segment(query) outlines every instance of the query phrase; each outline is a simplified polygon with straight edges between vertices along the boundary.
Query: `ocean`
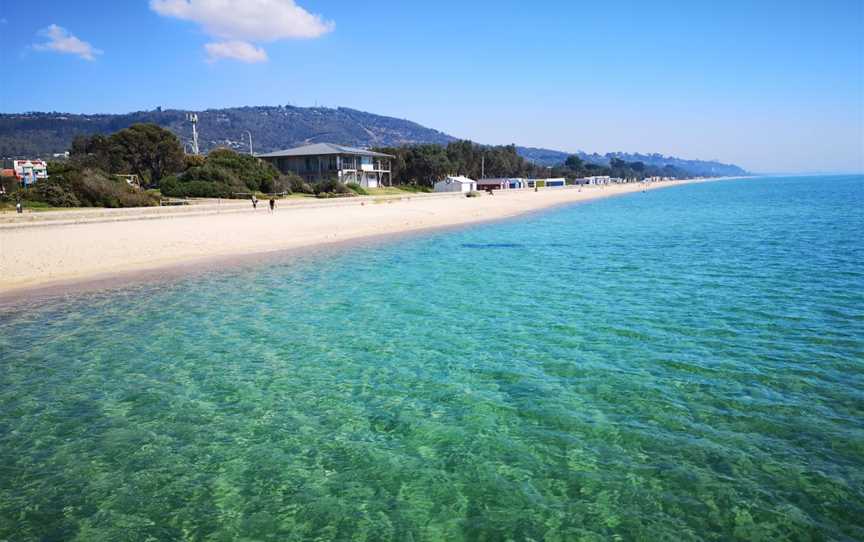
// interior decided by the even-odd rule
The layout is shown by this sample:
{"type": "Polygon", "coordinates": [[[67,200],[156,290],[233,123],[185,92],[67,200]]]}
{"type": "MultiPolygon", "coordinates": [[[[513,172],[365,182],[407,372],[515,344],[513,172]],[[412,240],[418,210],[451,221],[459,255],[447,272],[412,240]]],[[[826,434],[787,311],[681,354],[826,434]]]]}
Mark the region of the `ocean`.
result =
{"type": "Polygon", "coordinates": [[[864,177],[760,177],[690,185],[551,209],[516,219],[365,244],[326,253],[295,254],[154,281],[3,306],[0,313],[0,540],[478,540],[864,540],[864,177]]]}

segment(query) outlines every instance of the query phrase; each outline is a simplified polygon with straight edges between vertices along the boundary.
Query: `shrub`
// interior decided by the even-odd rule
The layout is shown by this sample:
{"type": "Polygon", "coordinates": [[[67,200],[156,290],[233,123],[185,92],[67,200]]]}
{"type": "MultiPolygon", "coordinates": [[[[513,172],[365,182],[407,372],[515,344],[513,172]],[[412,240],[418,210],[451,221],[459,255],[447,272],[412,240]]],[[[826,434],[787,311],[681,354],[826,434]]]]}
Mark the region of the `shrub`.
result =
{"type": "Polygon", "coordinates": [[[199,167],[204,165],[206,160],[204,156],[200,155],[186,155],[184,158],[185,170],[194,167],[199,167]]]}
{"type": "Polygon", "coordinates": [[[64,177],[70,188],[82,205],[108,207],[127,207],[150,206],[158,203],[152,195],[130,186],[123,180],[113,178],[99,170],[85,169],[79,173],[69,172],[64,177]]]}
{"type": "Polygon", "coordinates": [[[98,207],[127,207],[150,206],[158,203],[158,199],[152,195],[130,186],[123,180],[114,178],[100,170],[87,169],[81,170],[71,167],[55,169],[49,179],[38,182],[24,192],[24,197],[31,201],[36,201],[59,207],[87,206],[98,207]]]}
{"type": "Polygon", "coordinates": [[[476,191],[473,191],[466,193],[466,197],[469,198],[476,198],[481,197],[481,193],[476,191]]]}
{"type": "Polygon", "coordinates": [[[298,175],[294,173],[288,173],[288,174],[281,176],[279,180],[280,183],[287,183],[290,192],[295,193],[313,194],[314,192],[313,186],[305,181],[298,175]]]}
{"type": "Polygon", "coordinates": [[[293,194],[291,179],[287,176],[281,175],[273,181],[272,189],[265,193],[293,194]]]}
{"type": "Polygon", "coordinates": [[[318,182],[313,185],[313,189],[316,196],[323,194],[352,194],[351,190],[346,185],[335,179],[326,179],[318,182]]]}
{"type": "Polygon", "coordinates": [[[280,175],[273,165],[246,154],[240,154],[230,149],[217,149],[207,154],[206,165],[211,167],[220,169],[237,178],[242,180],[242,182],[249,191],[273,192],[274,182],[280,175]]]}
{"type": "Polygon", "coordinates": [[[206,180],[181,180],[175,177],[170,177],[162,180],[160,191],[164,196],[173,197],[229,198],[235,194],[232,190],[231,186],[218,182],[210,182],[206,180]]]}
{"type": "Polygon", "coordinates": [[[344,185],[353,192],[358,195],[369,195],[369,192],[359,184],[354,182],[351,182],[344,185]]]}
{"type": "Polygon", "coordinates": [[[0,192],[4,192],[8,195],[10,195],[18,189],[20,185],[18,179],[14,177],[0,176],[0,186],[4,190],[0,190],[0,192]]]}
{"type": "Polygon", "coordinates": [[[44,181],[35,184],[31,189],[26,191],[28,200],[44,202],[53,207],[79,207],[80,203],[75,194],[58,182],[54,181],[44,181]]]}

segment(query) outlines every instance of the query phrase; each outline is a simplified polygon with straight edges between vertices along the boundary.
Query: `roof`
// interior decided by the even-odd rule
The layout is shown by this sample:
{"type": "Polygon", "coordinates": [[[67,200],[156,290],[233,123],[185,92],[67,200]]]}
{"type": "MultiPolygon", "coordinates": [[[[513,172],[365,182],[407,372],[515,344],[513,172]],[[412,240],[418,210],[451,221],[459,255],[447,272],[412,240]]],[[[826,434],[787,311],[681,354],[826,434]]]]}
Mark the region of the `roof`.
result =
{"type": "Polygon", "coordinates": [[[461,176],[448,176],[447,178],[438,182],[453,183],[457,182],[463,184],[471,183],[475,183],[477,182],[467,177],[461,176]]]}
{"type": "Polygon", "coordinates": [[[524,179],[518,178],[488,178],[486,179],[481,179],[476,181],[479,185],[496,184],[508,184],[516,182],[522,183],[524,179]]]}
{"type": "Polygon", "coordinates": [[[393,158],[393,156],[388,154],[380,153],[358,148],[350,147],[328,143],[319,143],[263,154],[255,155],[260,158],[283,157],[294,157],[349,154],[350,155],[380,157],[385,158],[393,158]]]}

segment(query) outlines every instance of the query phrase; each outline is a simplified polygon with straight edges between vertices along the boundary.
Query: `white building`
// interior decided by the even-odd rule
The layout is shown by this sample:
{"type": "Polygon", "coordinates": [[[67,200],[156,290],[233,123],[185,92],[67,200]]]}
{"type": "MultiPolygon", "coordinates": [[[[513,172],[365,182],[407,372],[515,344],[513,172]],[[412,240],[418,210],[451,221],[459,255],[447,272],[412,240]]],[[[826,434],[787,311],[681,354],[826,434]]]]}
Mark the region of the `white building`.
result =
{"type": "Polygon", "coordinates": [[[38,180],[48,178],[47,167],[47,163],[41,160],[13,160],[13,167],[16,177],[26,186],[32,184],[38,180]]]}
{"type": "Polygon", "coordinates": [[[482,179],[477,181],[477,189],[482,191],[485,190],[496,190],[519,189],[525,188],[525,183],[524,179],[518,178],[493,178],[489,179],[482,179]]]}
{"type": "Polygon", "coordinates": [[[532,179],[526,179],[525,181],[527,188],[562,188],[566,186],[566,179],[562,177],[558,178],[532,179]]]}
{"type": "Polygon", "coordinates": [[[611,184],[612,180],[610,176],[593,176],[591,177],[587,177],[576,180],[577,184],[592,185],[606,185],[611,184]]]}
{"type": "Polygon", "coordinates": [[[467,193],[477,191],[477,182],[469,178],[462,176],[448,176],[447,178],[435,183],[434,188],[434,192],[456,192],[467,193]]]}

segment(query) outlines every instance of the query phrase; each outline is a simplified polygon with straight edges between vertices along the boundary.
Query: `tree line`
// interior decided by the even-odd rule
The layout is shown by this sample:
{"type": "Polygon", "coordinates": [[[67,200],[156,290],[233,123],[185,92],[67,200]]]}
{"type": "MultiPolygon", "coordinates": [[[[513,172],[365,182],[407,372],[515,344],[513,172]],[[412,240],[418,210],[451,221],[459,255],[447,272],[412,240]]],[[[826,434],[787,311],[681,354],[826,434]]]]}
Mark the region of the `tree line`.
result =
{"type": "Polygon", "coordinates": [[[663,167],[649,166],[641,162],[628,162],[613,157],[609,166],[584,161],[578,155],[572,155],[562,164],[549,168],[532,163],[519,155],[514,145],[500,146],[485,146],[466,141],[456,141],[446,145],[426,144],[397,147],[379,147],[372,150],[395,156],[391,164],[394,184],[403,185],[431,186],[438,180],[448,175],[463,175],[474,179],[514,177],[544,178],[549,177],[563,177],[571,181],[580,178],[592,176],[608,176],[636,180],[654,176],[678,178],[689,178],[689,174],[682,169],[669,165],[663,167]]]}

